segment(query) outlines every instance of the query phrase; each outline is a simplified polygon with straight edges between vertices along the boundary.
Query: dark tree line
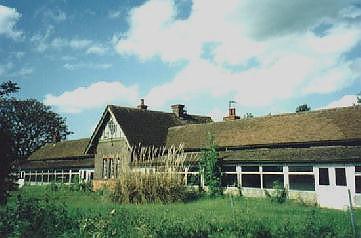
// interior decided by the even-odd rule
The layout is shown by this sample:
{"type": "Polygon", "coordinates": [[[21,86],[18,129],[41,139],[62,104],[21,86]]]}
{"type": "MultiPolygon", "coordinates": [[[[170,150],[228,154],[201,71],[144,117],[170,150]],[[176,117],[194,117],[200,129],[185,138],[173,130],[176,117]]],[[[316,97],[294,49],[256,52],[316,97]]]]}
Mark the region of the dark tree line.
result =
{"type": "Polygon", "coordinates": [[[0,84],[0,173],[0,204],[6,203],[7,193],[13,186],[11,174],[19,165],[23,161],[33,152],[40,147],[47,143],[66,139],[66,136],[70,134],[63,117],[52,111],[50,107],[34,99],[18,100],[10,95],[17,92],[20,89],[16,83],[9,81],[0,84]]]}

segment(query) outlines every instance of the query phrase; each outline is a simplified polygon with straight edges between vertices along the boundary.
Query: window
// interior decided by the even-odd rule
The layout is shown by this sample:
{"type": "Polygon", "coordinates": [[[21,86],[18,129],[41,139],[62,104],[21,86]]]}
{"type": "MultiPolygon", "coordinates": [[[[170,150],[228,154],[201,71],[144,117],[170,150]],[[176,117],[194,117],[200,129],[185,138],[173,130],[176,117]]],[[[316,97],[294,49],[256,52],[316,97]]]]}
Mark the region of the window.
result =
{"type": "Polygon", "coordinates": [[[281,166],[263,166],[263,167],[262,171],[265,172],[283,172],[283,167],[281,166]]]}
{"type": "Polygon", "coordinates": [[[222,172],[221,183],[222,187],[237,187],[238,185],[237,173],[236,169],[236,165],[224,165],[222,168],[222,172]]]}
{"type": "Polygon", "coordinates": [[[361,193],[361,166],[355,166],[355,189],[356,191],[354,192],[358,193],[361,193]]]}
{"type": "Polygon", "coordinates": [[[329,178],[328,168],[319,168],[319,185],[330,185],[329,178]]]}
{"type": "Polygon", "coordinates": [[[222,186],[225,187],[237,187],[238,178],[237,180],[237,174],[223,174],[221,180],[222,186]]]}
{"type": "Polygon", "coordinates": [[[347,186],[346,177],[345,168],[335,168],[336,176],[336,185],[339,186],[347,186]]]}
{"type": "Polygon", "coordinates": [[[290,190],[313,191],[315,191],[315,180],[313,175],[289,175],[289,184],[290,190]]]}
{"type": "Polygon", "coordinates": [[[315,178],[313,172],[313,166],[289,166],[289,186],[290,190],[311,191],[315,191],[315,178]]]}
{"type": "Polygon", "coordinates": [[[263,188],[269,188],[269,189],[273,188],[275,184],[279,184],[282,188],[284,184],[284,178],[283,174],[264,174],[263,177],[263,188]]]}
{"type": "Polygon", "coordinates": [[[242,175],[241,173],[242,187],[244,187],[261,188],[261,176],[259,170],[259,166],[251,165],[246,165],[248,166],[243,166],[241,167],[242,175]]]}
{"type": "Polygon", "coordinates": [[[311,166],[289,166],[289,172],[313,172],[313,167],[311,166]]]}
{"type": "Polygon", "coordinates": [[[242,186],[245,187],[249,187],[260,188],[261,186],[261,181],[260,174],[242,174],[242,186]]]}
{"type": "Polygon", "coordinates": [[[242,172],[259,172],[259,166],[242,166],[242,172]]]}
{"type": "Polygon", "coordinates": [[[283,170],[283,166],[279,165],[271,165],[273,166],[268,165],[264,165],[263,167],[262,165],[262,172],[263,184],[263,188],[271,189],[277,184],[281,186],[282,188],[284,185],[284,179],[283,170]]]}
{"type": "Polygon", "coordinates": [[[186,176],[187,176],[187,185],[190,186],[197,186],[201,184],[201,181],[199,173],[199,167],[197,166],[190,166],[188,169],[186,176]]]}

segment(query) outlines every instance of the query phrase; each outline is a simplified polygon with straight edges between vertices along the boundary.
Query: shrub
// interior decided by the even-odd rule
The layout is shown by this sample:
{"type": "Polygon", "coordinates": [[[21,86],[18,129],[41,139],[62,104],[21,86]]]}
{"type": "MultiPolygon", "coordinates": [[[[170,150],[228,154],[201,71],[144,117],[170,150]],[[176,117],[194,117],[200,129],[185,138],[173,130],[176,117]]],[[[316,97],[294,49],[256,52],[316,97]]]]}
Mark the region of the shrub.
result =
{"type": "Polygon", "coordinates": [[[70,217],[67,209],[64,204],[58,204],[48,199],[41,200],[36,198],[23,198],[19,195],[17,201],[15,208],[7,207],[6,211],[1,214],[0,223],[0,237],[7,237],[11,235],[13,237],[57,237],[63,234],[65,230],[72,230],[76,225],[76,220],[70,217]]]}
{"type": "Polygon", "coordinates": [[[202,172],[204,179],[205,184],[208,188],[208,190],[211,196],[219,195],[223,195],[223,190],[221,186],[221,166],[222,162],[219,160],[219,156],[217,150],[216,144],[215,144],[213,135],[212,134],[208,134],[208,148],[204,149],[199,163],[200,171],[202,172]]]}
{"type": "MultiPolygon", "coordinates": [[[[130,165],[125,162],[122,165],[117,179],[112,197],[113,201],[121,203],[144,203],[161,202],[165,203],[169,202],[182,201],[189,199],[188,193],[192,193],[194,196],[194,191],[191,191],[186,187],[183,173],[184,169],[184,163],[186,156],[183,151],[183,147],[177,148],[173,148],[169,149],[167,154],[163,153],[154,158],[154,161],[140,160],[133,161],[130,165]],[[149,167],[148,165],[155,161],[158,163],[155,167],[149,167]]],[[[145,155],[138,156],[141,158],[147,157],[145,155]]]]}

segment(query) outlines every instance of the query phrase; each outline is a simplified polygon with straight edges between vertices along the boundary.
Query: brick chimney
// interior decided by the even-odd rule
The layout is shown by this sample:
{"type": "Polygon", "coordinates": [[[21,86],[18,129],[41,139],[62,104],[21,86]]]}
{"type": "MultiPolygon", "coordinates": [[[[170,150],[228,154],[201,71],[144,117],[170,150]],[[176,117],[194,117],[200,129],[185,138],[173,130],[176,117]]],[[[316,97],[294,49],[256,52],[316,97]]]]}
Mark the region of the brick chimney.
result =
{"type": "Polygon", "coordinates": [[[143,110],[147,110],[147,108],[148,106],[144,104],[144,99],[140,99],[141,102],[140,105],[137,106],[137,108],[143,110]]]}
{"type": "Polygon", "coordinates": [[[234,106],[232,104],[236,103],[234,101],[230,101],[229,104],[229,112],[228,116],[224,117],[223,120],[226,121],[230,121],[240,119],[240,117],[236,115],[236,110],[234,106]]]}
{"type": "Polygon", "coordinates": [[[185,105],[179,104],[175,104],[177,105],[172,105],[171,108],[173,112],[177,117],[181,118],[185,116],[186,115],[186,111],[184,109],[185,105]]]}

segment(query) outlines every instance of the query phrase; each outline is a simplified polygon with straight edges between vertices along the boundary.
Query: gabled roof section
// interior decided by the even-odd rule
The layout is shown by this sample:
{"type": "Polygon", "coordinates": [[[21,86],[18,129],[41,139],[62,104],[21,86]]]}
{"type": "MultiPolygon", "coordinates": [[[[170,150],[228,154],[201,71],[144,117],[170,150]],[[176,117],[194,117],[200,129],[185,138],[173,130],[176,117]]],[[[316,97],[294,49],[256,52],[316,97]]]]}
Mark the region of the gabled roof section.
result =
{"type": "Polygon", "coordinates": [[[208,133],[212,133],[215,138],[215,143],[220,147],[238,147],[250,145],[293,143],[302,143],[320,141],[325,141],[352,140],[356,139],[361,140],[361,106],[354,106],[350,107],[339,108],[299,113],[293,113],[270,116],[259,117],[230,121],[210,123],[201,125],[192,125],[170,128],[168,131],[167,142],[167,146],[176,145],[183,143],[186,149],[197,149],[206,147],[207,141],[208,133]]]}
{"type": "Polygon", "coordinates": [[[42,160],[59,159],[66,158],[83,157],[87,156],[84,153],[85,149],[88,144],[89,140],[89,138],[84,138],[84,139],[64,141],[59,142],[55,143],[49,143],[43,146],[31,154],[28,160],[42,160]]]}
{"type": "Polygon", "coordinates": [[[191,124],[195,124],[212,122],[211,118],[209,117],[194,115],[188,115],[188,114],[181,118],[177,117],[174,113],[170,113],[158,111],[145,110],[141,109],[127,107],[123,107],[112,105],[108,105],[91,138],[86,152],[88,153],[92,151],[92,149],[99,139],[102,129],[109,118],[110,115],[114,115],[116,120],[122,129],[130,146],[135,146],[139,145],[146,146],[164,146],[166,142],[166,139],[169,127],[191,124]]]}

